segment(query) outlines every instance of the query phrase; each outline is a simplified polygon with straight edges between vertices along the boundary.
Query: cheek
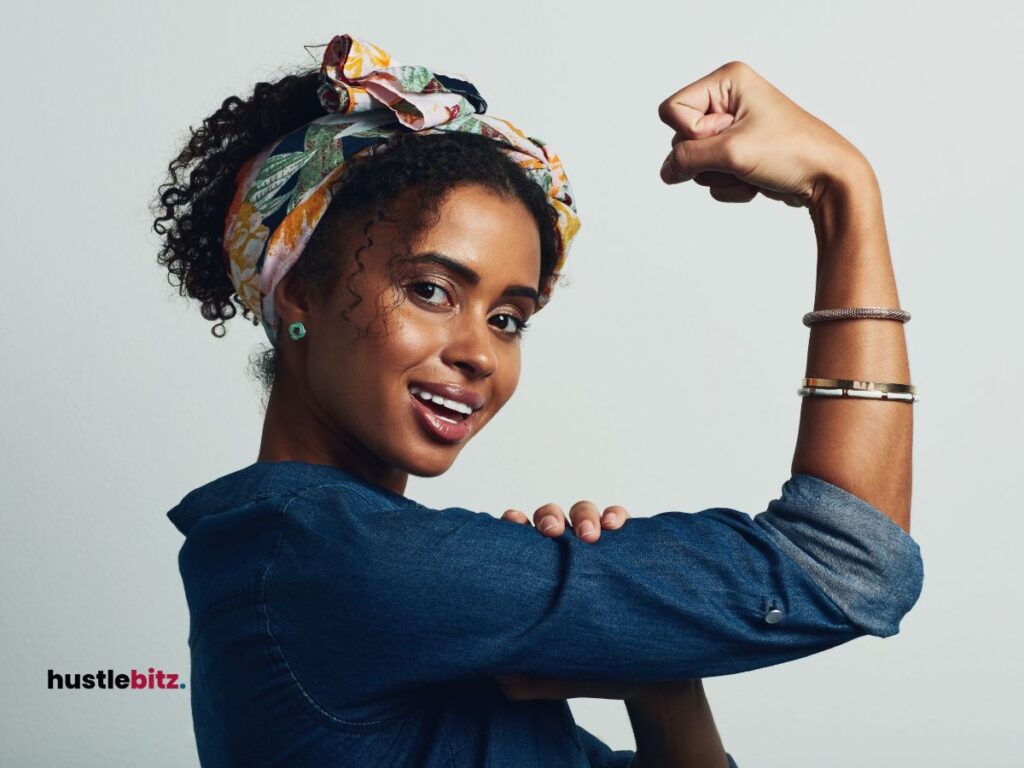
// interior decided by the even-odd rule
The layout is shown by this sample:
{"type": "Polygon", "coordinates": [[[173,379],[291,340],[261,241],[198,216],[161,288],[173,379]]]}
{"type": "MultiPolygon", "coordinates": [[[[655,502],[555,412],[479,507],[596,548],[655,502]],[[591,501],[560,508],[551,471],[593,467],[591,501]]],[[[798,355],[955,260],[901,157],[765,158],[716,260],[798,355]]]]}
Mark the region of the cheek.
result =
{"type": "Polygon", "coordinates": [[[501,356],[494,387],[498,401],[502,406],[511,398],[518,386],[521,373],[521,353],[519,343],[508,344],[506,352],[501,356]]]}
{"type": "Polygon", "coordinates": [[[438,354],[446,342],[447,329],[444,323],[426,316],[424,312],[406,302],[390,313],[378,327],[383,336],[376,343],[380,345],[380,350],[391,366],[402,372],[425,361],[438,354]]]}

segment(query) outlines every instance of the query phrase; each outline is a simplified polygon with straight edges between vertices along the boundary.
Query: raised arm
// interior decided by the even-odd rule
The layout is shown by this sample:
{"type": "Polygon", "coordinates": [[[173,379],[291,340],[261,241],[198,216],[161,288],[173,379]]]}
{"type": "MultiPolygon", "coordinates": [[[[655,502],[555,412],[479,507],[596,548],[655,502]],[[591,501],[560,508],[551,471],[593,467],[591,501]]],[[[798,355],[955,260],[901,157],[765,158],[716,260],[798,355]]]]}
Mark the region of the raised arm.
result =
{"type": "MultiPolygon", "coordinates": [[[[733,61],[677,92],[658,108],[663,119],[678,130],[661,176],[668,183],[692,179],[711,188],[713,198],[728,202],[748,202],[759,192],[794,206],[807,205],[817,238],[817,276],[814,309],[900,306],[891,262],[878,183],[869,162],[850,143],[795,105],[746,65],[733,61]],[[766,125],[765,117],[773,123],[779,140],[789,138],[791,154],[766,125]],[[714,139],[729,128],[732,136],[714,139]],[[777,162],[762,162],[770,153],[777,162]]],[[[805,397],[791,473],[819,477],[864,499],[909,534],[913,411],[911,403],[841,398],[805,397]]],[[[727,760],[699,679],[627,691],[625,698],[638,746],[631,768],[677,765],[722,766],[727,760]]],[[[858,319],[812,323],[805,377],[911,383],[902,323],[891,320],[858,319]]],[[[786,546],[799,562],[820,574],[834,562],[839,551],[829,552],[829,536],[818,533],[805,539],[806,551],[786,546]]],[[[916,590],[921,573],[910,567],[903,581],[916,590]]],[[[781,525],[800,540],[799,526],[781,525]]],[[[570,680],[563,692],[572,696],[570,680]]]]}
{"type": "MultiPolygon", "coordinates": [[[[899,308],[878,183],[870,163],[850,141],[798,106],[744,62],[728,63],[670,96],[659,107],[660,118],[677,131],[660,175],[668,184],[691,180],[709,188],[713,198],[727,202],[746,202],[759,194],[809,209],[817,240],[817,275],[814,310],[865,307],[899,308]]],[[[806,397],[803,403],[792,472],[819,477],[867,501],[908,533],[910,526],[912,427],[913,403],[856,398],[806,397]]],[[[812,323],[805,376],[902,384],[911,384],[903,326],[898,320],[859,318],[812,323]]]]}
{"type": "MultiPolygon", "coordinates": [[[[911,500],[913,405],[907,402],[841,398],[807,397],[803,401],[792,472],[818,476],[861,497],[909,533],[911,500]]],[[[854,307],[900,307],[885,227],[880,189],[871,166],[858,154],[828,177],[811,210],[818,246],[815,310],[854,307]]],[[[854,319],[812,323],[805,376],[896,383],[911,383],[903,323],[894,320],[854,319]]]]}

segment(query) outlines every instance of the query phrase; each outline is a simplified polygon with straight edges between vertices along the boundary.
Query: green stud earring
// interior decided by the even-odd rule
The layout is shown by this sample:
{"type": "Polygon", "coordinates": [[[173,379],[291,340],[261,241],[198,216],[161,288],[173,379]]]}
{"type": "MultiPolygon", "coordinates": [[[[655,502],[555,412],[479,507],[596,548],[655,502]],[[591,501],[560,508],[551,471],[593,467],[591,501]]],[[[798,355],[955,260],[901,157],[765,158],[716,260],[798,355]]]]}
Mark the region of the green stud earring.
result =
{"type": "Polygon", "coordinates": [[[306,335],[306,330],[304,324],[300,321],[292,322],[288,327],[289,334],[292,340],[298,340],[302,338],[306,335]]]}

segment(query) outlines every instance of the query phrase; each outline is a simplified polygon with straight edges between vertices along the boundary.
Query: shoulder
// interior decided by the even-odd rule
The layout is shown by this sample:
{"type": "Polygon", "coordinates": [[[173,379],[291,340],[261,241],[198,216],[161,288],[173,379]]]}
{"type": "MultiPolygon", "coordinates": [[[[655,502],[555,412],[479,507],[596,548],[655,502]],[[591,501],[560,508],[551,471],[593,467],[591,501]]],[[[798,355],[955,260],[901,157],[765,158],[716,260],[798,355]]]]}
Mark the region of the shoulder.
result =
{"type": "Polygon", "coordinates": [[[423,505],[390,492],[347,478],[335,478],[322,482],[315,482],[296,489],[281,501],[286,525],[336,530],[341,527],[357,524],[361,521],[367,523],[372,519],[376,525],[386,525],[387,520],[397,520],[410,513],[421,513],[428,510],[423,505]]]}

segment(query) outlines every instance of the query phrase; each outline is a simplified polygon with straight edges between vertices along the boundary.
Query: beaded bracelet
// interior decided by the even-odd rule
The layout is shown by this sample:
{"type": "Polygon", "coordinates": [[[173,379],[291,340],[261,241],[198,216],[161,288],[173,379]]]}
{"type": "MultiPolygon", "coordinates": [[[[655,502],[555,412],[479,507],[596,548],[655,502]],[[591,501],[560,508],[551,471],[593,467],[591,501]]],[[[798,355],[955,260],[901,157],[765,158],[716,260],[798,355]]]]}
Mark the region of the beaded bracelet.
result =
{"type": "Polygon", "coordinates": [[[859,307],[855,308],[848,308],[821,310],[806,313],[803,318],[804,325],[809,327],[812,323],[830,320],[853,319],[888,319],[897,320],[904,323],[909,322],[911,315],[903,310],[899,309],[876,307],[859,307]]]}

